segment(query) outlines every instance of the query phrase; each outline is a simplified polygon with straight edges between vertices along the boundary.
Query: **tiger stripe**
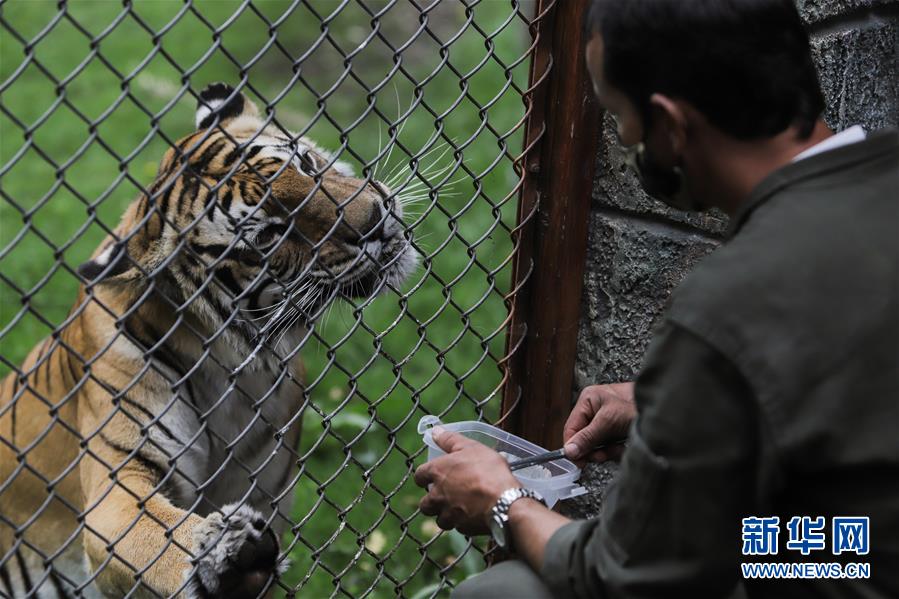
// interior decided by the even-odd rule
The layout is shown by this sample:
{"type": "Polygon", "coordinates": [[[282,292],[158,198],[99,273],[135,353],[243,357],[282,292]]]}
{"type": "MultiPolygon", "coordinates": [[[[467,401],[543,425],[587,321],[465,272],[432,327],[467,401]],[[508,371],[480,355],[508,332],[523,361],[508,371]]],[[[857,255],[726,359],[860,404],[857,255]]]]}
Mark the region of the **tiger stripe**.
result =
{"type": "Polygon", "coordinates": [[[22,556],[20,549],[20,547],[17,547],[14,553],[20,576],[23,583],[24,589],[26,595],[31,594],[33,590],[33,586],[26,562],[22,556]]]}

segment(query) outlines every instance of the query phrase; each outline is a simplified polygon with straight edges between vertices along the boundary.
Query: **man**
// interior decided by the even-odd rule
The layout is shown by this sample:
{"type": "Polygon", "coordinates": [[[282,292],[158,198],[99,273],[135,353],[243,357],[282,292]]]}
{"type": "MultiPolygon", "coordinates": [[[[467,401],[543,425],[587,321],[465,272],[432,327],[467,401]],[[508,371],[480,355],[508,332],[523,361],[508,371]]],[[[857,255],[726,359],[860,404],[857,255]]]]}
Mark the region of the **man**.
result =
{"type": "Polygon", "coordinates": [[[685,210],[719,207],[732,217],[727,243],[698,266],[674,294],[635,383],[585,389],[565,427],[566,454],[574,459],[602,461],[616,452],[592,450],[631,429],[620,472],[600,519],[575,522],[545,508],[538,498],[523,497],[503,458],[483,445],[445,431],[434,438],[449,454],[418,468],[415,482],[430,489],[420,505],[443,528],[479,535],[491,529],[499,543],[509,545],[519,559],[502,563],[457,587],[456,597],[782,597],[899,597],[899,219],[899,133],[867,133],[856,127],[834,136],[821,119],[823,102],[803,25],[791,0],[595,0],[589,22],[588,66],[600,103],[618,120],[618,132],[647,191],[685,210]],[[834,555],[831,548],[787,551],[787,525],[794,516],[810,516],[807,539],[831,542],[830,520],[845,516],[869,517],[869,553],[834,555]],[[745,579],[741,562],[868,562],[870,579],[745,579]],[[779,517],[780,552],[760,557],[744,556],[757,548],[740,537],[761,518],[779,517]]]}

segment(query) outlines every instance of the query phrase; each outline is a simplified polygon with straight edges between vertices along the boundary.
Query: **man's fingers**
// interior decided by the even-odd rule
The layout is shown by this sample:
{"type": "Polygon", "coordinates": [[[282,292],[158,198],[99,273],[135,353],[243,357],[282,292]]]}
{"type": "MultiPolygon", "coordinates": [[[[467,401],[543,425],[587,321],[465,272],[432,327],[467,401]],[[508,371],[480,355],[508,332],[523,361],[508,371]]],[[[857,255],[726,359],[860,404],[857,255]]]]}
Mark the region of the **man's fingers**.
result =
{"type": "Polygon", "coordinates": [[[600,402],[594,400],[592,396],[596,393],[592,387],[587,387],[582,391],[563,428],[563,441],[567,442],[567,440],[590,423],[600,402]]]}
{"type": "Polygon", "coordinates": [[[422,513],[428,516],[435,516],[441,512],[442,508],[442,502],[437,500],[428,493],[421,500],[419,504],[419,508],[422,513]]]}
{"type": "Polygon", "coordinates": [[[589,424],[592,419],[585,411],[576,406],[567,420],[563,428],[563,442],[567,442],[572,437],[589,424]]]}
{"type": "Polygon", "coordinates": [[[420,487],[425,488],[433,481],[432,462],[427,462],[417,468],[414,474],[414,482],[420,487]]]}
{"type": "Polygon", "coordinates": [[[590,386],[583,390],[563,429],[563,442],[566,446],[566,458],[583,459],[591,452],[592,448],[605,442],[623,437],[636,414],[633,396],[634,392],[634,383],[617,383],[617,384],[590,386]]]}
{"type": "Polygon", "coordinates": [[[446,453],[450,453],[461,450],[465,447],[478,442],[476,442],[460,434],[445,430],[435,427],[432,431],[432,438],[437,445],[446,453]]]}
{"type": "Polygon", "coordinates": [[[442,530],[450,530],[454,529],[454,519],[452,515],[452,511],[447,508],[440,512],[440,515],[436,517],[436,522],[442,530]]]}
{"type": "Polygon", "coordinates": [[[600,422],[596,418],[584,427],[566,441],[564,447],[566,457],[570,459],[579,459],[590,453],[593,448],[600,444],[604,432],[600,422]]]}

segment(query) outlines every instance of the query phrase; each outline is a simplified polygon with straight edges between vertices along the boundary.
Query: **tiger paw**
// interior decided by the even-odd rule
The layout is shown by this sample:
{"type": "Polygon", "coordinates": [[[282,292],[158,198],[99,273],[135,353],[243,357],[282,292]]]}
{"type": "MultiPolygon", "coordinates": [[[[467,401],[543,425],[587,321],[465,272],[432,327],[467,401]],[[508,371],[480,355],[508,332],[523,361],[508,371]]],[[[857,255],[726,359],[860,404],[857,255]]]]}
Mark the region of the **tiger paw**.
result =
{"type": "Polygon", "coordinates": [[[212,597],[245,598],[257,597],[271,584],[271,580],[279,571],[278,562],[279,548],[277,538],[260,513],[245,505],[231,504],[223,507],[222,512],[209,515],[194,532],[195,548],[195,558],[191,561],[194,567],[188,587],[188,597],[212,597]]]}

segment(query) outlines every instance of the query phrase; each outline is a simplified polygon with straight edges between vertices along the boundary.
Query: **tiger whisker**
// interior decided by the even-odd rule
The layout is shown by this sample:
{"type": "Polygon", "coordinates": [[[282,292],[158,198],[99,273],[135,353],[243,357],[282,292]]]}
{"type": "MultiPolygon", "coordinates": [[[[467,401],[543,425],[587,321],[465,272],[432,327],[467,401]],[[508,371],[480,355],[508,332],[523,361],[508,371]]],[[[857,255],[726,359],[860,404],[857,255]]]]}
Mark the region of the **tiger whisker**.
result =
{"type": "Polygon", "coordinates": [[[403,206],[429,199],[433,196],[456,197],[462,195],[462,192],[458,191],[443,191],[439,189],[434,189],[427,192],[421,192],[414,194],[400,196],[400,201],[403,206]]]}
{"type": "Polygon", "coordinates": [[[431,204],[423,199],[419,200],[402,204],[404,218],[409,215],[411,210],[420,210],[427,206],[431,204]]]}
{"type": "Polygon", "coordinates": [[[278,338],[272,345],[273,348],[277,348],[288,330],[294,326],[301,316],[306,315],[307,308],[312,305],[319,299],[322,292],[321,288],[315,284],[315,280],[309,277],[304,283],[300,289],[291,295],[288,301],[291,305],[291,309],[282,314],[274,324],[270,327],[266,339],[269,340],[280,331],[278,338]],[[302,296],[298,297],[300,293],[302,296]]]}
{"type": "Polygon", "coordinates": [[[396,196],[402,203],[408,199],[419,200],[417,199],[428,198],[433,194],[452,197],[462,195],[462,191],[453,189],[462,179],[448,182],[437,187],[412,190],[411,191],[404,189],[396,196]]]}
{"type": "Polygon", "coordinates": [[[420,164],[424,163],[427,158],[436,152],[442,151],[438,156],[430,161],[430,165],[433,165],[440,161],[446,153],[452,149],[455,149],[455,145],[456,139],[454,138],[449,141],[444,140],[432,147],[423,154],[417,158],[418,163],[420,164]]]}
{"type": "Polygon", "coordinates": [[[246,308],[242,307],[238,311],[251,313],[253,312],[257,312],[270,311],[276,306],[274,305],[270,306],[266,306],[258,308],[246,308]]]}
{"type": "Polygon", "coordinates": [[[251,318],[235,318],[235,322],[240,322],[249,324],[260,320],[267,319],[269,315],[264,315],[259,317],[251,318]]]}
{"type": "Polygon", "coordinates": [[[266,334],[267,339],[272,337],[276,332],[282,323],[296,311],[294,308],[286,310],[270,323],[267,323],[263,330],[266,334]]]}
{"type": "Polygon", "coordinates": [[[397,197],[403,202],[420,200],[428,197],[430,191],[425,192],[409,193],[405,193],[397,197]]]}
{"type": "MultiPolygon", "coordinates": [[[[423,179],[433,179],[447,172],[456,167],[456,163],[454,162],[439,169],[427,169],[419,173],[423,179]]],[[[425,182],[419,179],[418,183],[423,183],[425,182]]]]}
{"type": "MultiPolygon", "coordinates": [[[[378,119],[378,148],[376,154],[376,156],[380,154],[383,148],[382,135],[382,122],[378,119]]],[[[384,163],[382,161],[378,161],[375,165],[374,170],[372,174],[372,180],[378,180],[377,176],[381,168],[384,163]]]]}
{"type": "MultiPolygon", "coordinates": [[[[456,163],[453,162],[442,167],[435,167],[429,166],[424,169],[416,170],[414,173],[418,178],[408,180],[399,187],[399,191],[414,191],[431,187],[427,180],[439,177],[451,169],[456,168],[456,163]]],[[[410,168],[407,174],[412,172],[410,168]]]]}
{"type": "Polygon", "coordinates": [[[272,327],[276,326],[277,322],[292,308],[286,298],[279,305],[278,309],[272,314],[270,314],[268,319],[264,325],[260,328],[260,333],[267,334],[272,327]]]}
{"type": "Polygon", "coordinates": [[[288,284],[288,288],[295,285],[300,286],[296,289],[288,292],[281,303],[283,309],[277,314],[272,317],[272,322],[271,327],[276,329],[279,324],[291,310],[296,310],[298,302],[296,298],[300,294],[306,292],[314,283],[314,279],[308,278],[306,279],[301,279],[295,282],[288,284]]]}
{"type": "Polygon", "coordinates": [[[461,195],[461,191],[455,191],[451,190],[443,191],[442,188],[433,188],[435,189],[422,190],[398,196],[399,200],[403,206],[415,202],[429,199],[433,196],[455,197],[461,195]]]}
{"type": "Polygon", "coordinates": [[[301,316],[301,312],[297,312],[293,317],[283,329],[280,335],[274,344],[272,344],[272,347],[277,348],[286,334],[294,325],[301,316]]]}
{"type": "Polygon", "coordinates": [[[385,179],[385,183],[391,188],[397,185],[401,181],[402,177],[410,168],[408,164],[399,163],[388,173],[389,177],[385,179]]]}
{"type": "MultiPolygon", "coordinates": [[[[429,155],[444,148],[444,152],[429,164],[432,165],[439,161],[452,145],[448,142],[444,141],[441,143],[436,145],[430,149],[423,155],[418,157],[417,160],[420,165],[429,155]]],[[[394,180],[394,175],[398,169],[404,166],[410,170],[412,169],[408,162],[400,162],[388,173],[387,180],[394,180]]]]}
{"type": "Polygon", "coordinates": [[[269,306],[262,307],[253,309],[247,308],[240,308],[240,311],[245,312],[264,312],[272,311],[278,307],[284,300],[282,300],[276,304],[269,306]]]}
{"type": "Polygon", "coordinates": [[[451,149],[456,150],[455,145],[445,141],[431,149],[418,160],[422,161],[432,153],[442,148],[444,149],[439,155],[431,161],[431,165],[438,163],[451,149]]]}
{"type": "Polygon", "coordinates": [[[387,185],[392,188],[400,186],[403,190],[415,185],[425,185],[424,179],[432,178],[456,166],[455,161],[445,166],[440,166],[436,163],[441,159],[439,158],[434,162],[423,167],[417,167],[413,170],[412,165],[403,165],[406,167],[387,181],[387,185]]]}
{"type": "MultiPolygon", "coordinates": [[[[391,140],[390,150],[384,160],[384,164],[389,164],[393,152],[397,145],[398,139],[403,132],[410,119],[407,117],[400,126],[391,140]]],[[[397,103],[397,119],[399,119],[402,113],[398,89],[394,84],[397,103]]]]}
{"type": "Polygon", "coordinates": [[[336,304],[336,302],[332,301],[329,306],[326,312],[324,319],[323,326],[323,330],[327,330],[327,326],[328,320],[336,304]]]}

